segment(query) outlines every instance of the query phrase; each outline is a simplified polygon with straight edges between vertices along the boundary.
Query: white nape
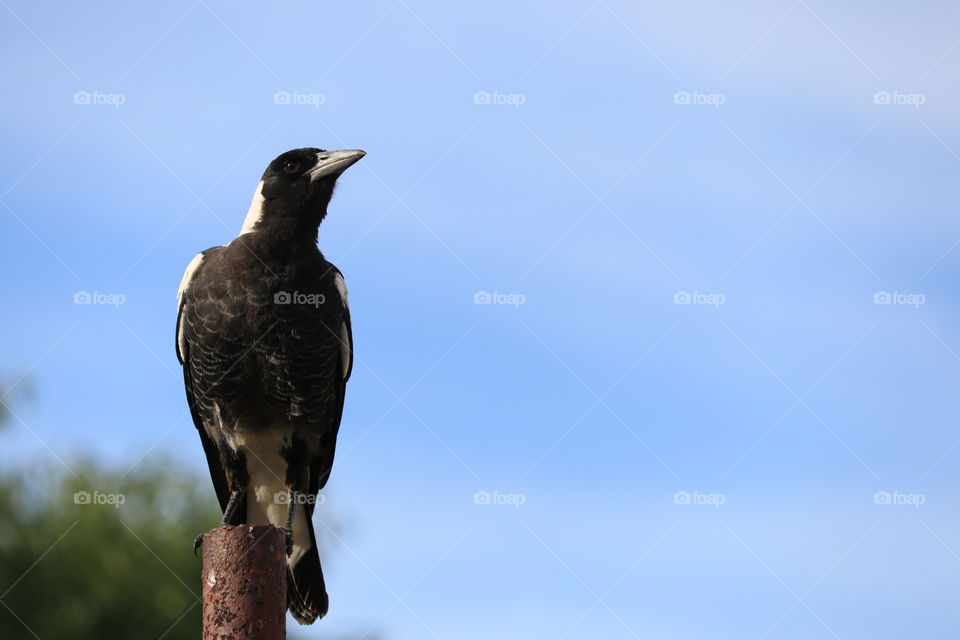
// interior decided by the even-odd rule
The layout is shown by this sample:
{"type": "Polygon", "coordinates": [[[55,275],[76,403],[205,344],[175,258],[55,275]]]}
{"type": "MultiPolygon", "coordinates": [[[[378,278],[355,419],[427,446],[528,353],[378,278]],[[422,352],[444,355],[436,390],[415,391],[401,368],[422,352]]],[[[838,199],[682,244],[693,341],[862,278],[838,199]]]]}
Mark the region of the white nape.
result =
{"type": "Polygon", "coordinates": [[[249,208],[241,229],[240,235],[252,232],[255,226],[262,218],[264,198],[262,194],[262,189],[264,185],[262,179],[258,184],[254,194],[249,208]]]}

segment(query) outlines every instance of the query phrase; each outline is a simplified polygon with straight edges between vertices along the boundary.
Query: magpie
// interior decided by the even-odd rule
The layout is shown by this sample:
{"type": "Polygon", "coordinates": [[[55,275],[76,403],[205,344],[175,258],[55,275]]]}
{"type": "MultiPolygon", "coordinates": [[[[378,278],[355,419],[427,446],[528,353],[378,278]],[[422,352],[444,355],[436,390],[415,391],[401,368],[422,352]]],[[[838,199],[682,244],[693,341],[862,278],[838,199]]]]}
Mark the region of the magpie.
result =
{"type": "Polygon", "coordinates": [[[318,233],[339,176],[365,155],[365,151],[300,148],[283,153],[268,165],[258,185],[239,235],[228,244],[201,251],[189,264],[179,286],[176,349],[183,371],[188,404],[201,441],[223,515],[222,524],[275,524],[287,532],[288,609],[300,624],[310,624],[327,613],[328,600],[311,519],[319,491],[326,485],[332,467],[347,383],[353,365],[353,342],[347,290],[342,273],[324,258],[317,245],[318,233]]]}

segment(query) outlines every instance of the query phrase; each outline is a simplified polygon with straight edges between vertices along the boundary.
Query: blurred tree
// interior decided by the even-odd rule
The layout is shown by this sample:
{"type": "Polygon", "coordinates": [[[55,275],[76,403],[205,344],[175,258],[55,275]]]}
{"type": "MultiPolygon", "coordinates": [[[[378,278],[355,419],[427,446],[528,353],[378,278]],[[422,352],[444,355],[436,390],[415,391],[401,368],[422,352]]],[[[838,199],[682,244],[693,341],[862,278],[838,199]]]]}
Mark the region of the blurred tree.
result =
{"type": "Polygon", "coordinates": [[[64,640],[187,639],[199,638],[201,619],[200,559],[192,554],[193,537],[217,525],[220,513],[207,479],[166,458],[142,463],[126,474],[106,470],[90,461],[71,464],[72,470],[44,465],[0,476],[0,639],[35,638],[64,640]]]}
{"type": "Polygon", "coordinates": [[[218,510],[211,493],[196,475],[163,463],[148,463],[125,475],[103,471],[90,462],[74,465],[73,472],[46,467],[0,478],[0,624],[0,638],[30,637],[68,639],[197,638],[200,626],[199,560],[193,556],[190,543],[194,535],[216,525],[218,510]]]}
{"type": "MultiPolygon", "coordinates": [[[[220,513],[209,478],[167,456],[154,456],[125,473],[109,470],[89,459],[72,462],[69,468],[53,463],[20,465],[0,475],[0,639],[29,638],[66,640],[100,638],[111,640],[142,639],[171,640],[199,638],[201,622],[200,559],[191,552],[194,536],[219,524],[220,513]]],[[[12,418],[6,406],[14,393],[0,394],[0,429],[12,418]]],[[[20,384],[16,395],[30,395],[30,385],[20,384]]],[[[328,526],[339,532],[339,522],[328,515],[328,526]]],[[[320,546],[326,542],[318,530],[320,546]]]]}

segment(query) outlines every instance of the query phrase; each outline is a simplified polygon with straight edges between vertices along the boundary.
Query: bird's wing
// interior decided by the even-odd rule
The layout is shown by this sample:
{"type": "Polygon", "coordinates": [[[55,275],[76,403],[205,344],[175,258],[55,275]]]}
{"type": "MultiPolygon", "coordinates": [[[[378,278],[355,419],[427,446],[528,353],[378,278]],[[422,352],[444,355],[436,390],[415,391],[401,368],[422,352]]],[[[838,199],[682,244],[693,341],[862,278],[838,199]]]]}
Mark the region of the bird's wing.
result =
{"type": "Polygon", "coordinates": [[[188,265],[178,290],[178,312],[176,334],[176,349],[178,358],[183,367],[185,389],[189,408],[193,422],[199,434],[207,461],[211,477],[221,508],[225,509],[230,496],[225,474],[216,444],[206,431],[203,422],[200,402],[202,398],[197,392],[191,373],[190,358],[190,342],[188,336],[188,319],[189,313],[187,292],[192,282],[202,267],[204,259],[215,250],[209,250],[197,254],[188,265]]]}
{"type": "Polygon", "coordinates": [[[348,291],[342,273],[337,269],[335,269],[336,273],[335,282],[343,307],[343,320],[339,329],[340,349],[340,359],[342,370],[342,387],[348,381],[352,372],[353,362],[353,346],[352,329],[348,297],[348,291]]]}
{"type": "Polygon", "coordinates": [[[196,255],[188,265],[178,288],[177,297],[178,312],[176,332],[176,351],[179,362],[183,365],[186,365],[187,355],[186,326],[184,322],[184,315],[186,299],[184,295],[197,271],[200,267],[204,259],[205,252],[201,252],[196,255]]]}
{"type": "MultiPolygon", "coordinates": [[[[330,328],[337,336],[340,346],[337,363],[337,372],[339,376],[336,386],[335,410],[332,415],[329,430],[324,439],[326,445],[322,453],[311,461],[309,493],[314,496],[326,485],[333,463],[337,435],[342,417],[346,386],[352,372],[354,355],[354,349],[347,288],[342,274],[336,267],[332,267],[335,273],[335,282],[343,312],[340,326],[330,328]]],[[[313,504],[308,504],[309,514],[313,513],[313,504]]]]}

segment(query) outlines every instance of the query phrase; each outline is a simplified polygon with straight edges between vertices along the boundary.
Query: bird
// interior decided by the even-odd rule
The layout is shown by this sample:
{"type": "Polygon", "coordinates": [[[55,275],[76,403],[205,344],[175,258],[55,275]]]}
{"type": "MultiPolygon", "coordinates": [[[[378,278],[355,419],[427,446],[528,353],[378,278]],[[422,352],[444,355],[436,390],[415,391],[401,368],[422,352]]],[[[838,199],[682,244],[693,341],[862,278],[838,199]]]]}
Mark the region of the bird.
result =
{"type": "MultiPolygon", "coordinates": [[[[272,524],[285,529],[287,549],[287,609],[300,624],[310,624],[327,613],[329,604],[312,522],[313,510],[330,475],[354,354],[348,291],[341,271],[324,257],[316,242],[337,182],[344,171],[366,155],[362,150],[329,151],[318,148],[299,148],[281,154],[268,165],[257,186],[239,235],[227,244],[201,251],[188,264],[177,293],[176,353],[182,368],[188,405],[203,448],[213,484],[223,514],[221,525],[272,524]]],[[[193,552],[203,541],[198,535],[193,552]]]]}

